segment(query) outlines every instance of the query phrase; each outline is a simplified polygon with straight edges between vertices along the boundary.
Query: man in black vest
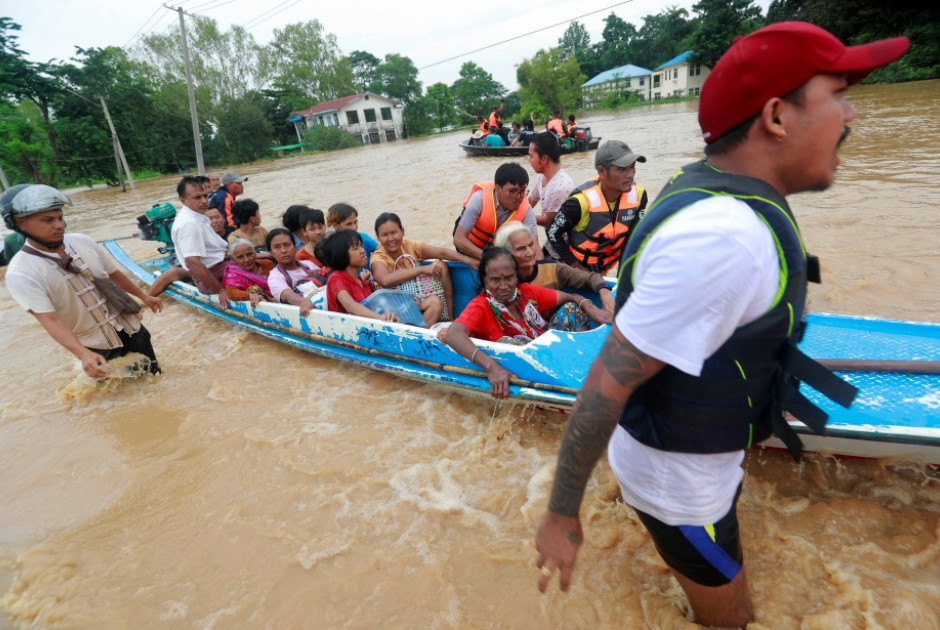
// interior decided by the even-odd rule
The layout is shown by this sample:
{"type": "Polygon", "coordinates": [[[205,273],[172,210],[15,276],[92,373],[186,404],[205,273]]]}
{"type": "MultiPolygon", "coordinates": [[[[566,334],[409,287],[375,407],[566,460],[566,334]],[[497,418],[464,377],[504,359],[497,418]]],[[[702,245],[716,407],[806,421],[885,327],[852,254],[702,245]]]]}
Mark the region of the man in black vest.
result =
{"type": "MultiPolygon", "coordinates": [[[[605,448],[625,502],[633,508],[688,597],[697,622],[705,626],[742,627],[754,619],[742,557],[736,512],[745,449],[774,432],[799,456],[800,442],[782,417],[793,400],[793,383],[779,375],[781,367],[844,405],[851,404],[852,388],[826,372],[805,368],[810,361],[796,349],[807,281],[818,276],[784,198],[788,194],[829,188],[838,164],[837,150],[857,112],[845,98],[845,88],[904,55],[910,43],[903,37],[847,48],[828,32],[806,22],[773,24],[735,41],[706,79],[700,97],[699,120],[706,143],[705,161],[685,167],[675,174],[638,225],[622,259],[615,324],[587,378],[562,442],[548,511],[542,518],[536,540],[539,590],[544,591],[557,568],[562,591],[568,590],[582,534],[579,511],[588,477],[605,448]]],[[[811,403],[799,409],[813,429],[826,425],[811,403]]]]}

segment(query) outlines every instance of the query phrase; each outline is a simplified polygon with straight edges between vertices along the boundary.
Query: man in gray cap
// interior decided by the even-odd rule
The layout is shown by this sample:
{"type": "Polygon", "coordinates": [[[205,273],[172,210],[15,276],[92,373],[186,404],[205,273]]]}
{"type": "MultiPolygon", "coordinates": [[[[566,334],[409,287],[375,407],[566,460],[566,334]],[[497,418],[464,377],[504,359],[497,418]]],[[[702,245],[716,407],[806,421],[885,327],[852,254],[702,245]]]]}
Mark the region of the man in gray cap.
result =
{"type": "Polygon", "coordinates": [[[601,145],[595,154],[595,165],[598,177],[576,188],[560,208],[547,231],[549,242],[562,261],[575,267],[604,274],[616,267],[631,232],[644,211],[648,201],[645,189],[635,184],[636,162],[646,162],[646,158],[633,152],[627,144],[618,140],[610,140],[601,145]]]}
{"type": "Polygon", "coordinates": [[[51,337],[80,360],[84,371],[92,378],[108,377],[108,361],[135,351],[150,358],[149,370],[154,374],[160,371],[147,329],[142,326],[138,315],[120,310],[110,303],[94,282],[94,278],[109,278],[126,292],[136,297],[154,312],[162,311],[161,299],[147,295],[120,271],[115,264],[90,237],[80,234],[66,234],[62,208],[72,204],[66,196],[54,188],[44,185],[33,185],[19,192],[8,210],[3,207],[3,218],[7,227],[23,235],[27,241],[10,263],[5,280],[11,296],[41,323],[51,337]]]}
{"type": "Polygon", "coordinates": [[[228,171],[223,174],[221,178],[221,186],[213,193],[209,199],[208,208],[218,208],[222,213],[228,226],[233,230],[240,226],[232,211],[232,207],[238,195],[241,195],[244,191],[243,182],[247,181],[247,177],[243,177],[233,171],[228,171]]]}

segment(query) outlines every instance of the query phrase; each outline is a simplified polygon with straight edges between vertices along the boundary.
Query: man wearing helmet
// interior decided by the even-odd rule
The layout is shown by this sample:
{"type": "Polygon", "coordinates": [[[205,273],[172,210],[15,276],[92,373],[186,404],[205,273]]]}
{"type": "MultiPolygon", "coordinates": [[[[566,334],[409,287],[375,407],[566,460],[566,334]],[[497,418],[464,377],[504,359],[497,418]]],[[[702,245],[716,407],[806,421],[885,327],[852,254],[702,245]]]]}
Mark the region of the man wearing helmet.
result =
{"type": "Polygon", "coordinates": [[[163,309],[159,298],[148,296],[125,276],[90,237],[80,234],[66,234],[62,208],[71,201],[57,189],[43,185],[34,185],[20,191],[8,206],[2,208],[3,219],[8,228],[23,235],[26,240],[21,250],[13,257],[6,275],[7,288],[14,299],[40,322],[52,338],[79,359],[86,374],[93,378],[108,377],[108,361],[135,351],[150,358],[150,372],[160,372],[148,332],[136,314],[121,312],[109,303],[93,281],[93,277],[107,277],[156,313],[163,309]]]}

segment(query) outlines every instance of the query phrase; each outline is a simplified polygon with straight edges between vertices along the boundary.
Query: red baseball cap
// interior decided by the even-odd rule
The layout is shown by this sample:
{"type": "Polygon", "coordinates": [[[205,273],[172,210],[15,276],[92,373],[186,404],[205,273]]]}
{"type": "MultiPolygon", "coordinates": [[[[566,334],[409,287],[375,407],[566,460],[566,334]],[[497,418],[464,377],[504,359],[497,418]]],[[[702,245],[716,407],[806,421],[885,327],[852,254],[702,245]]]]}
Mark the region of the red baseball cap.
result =
{"type": "Polygon", "coordinates": [[[769,98],[785,96],[818,74],[847,73],[850,85],[858,82],[875,69],[896,61],[907,52],[910,43],[907,37],[896,37],[847,48],[828,31],[810,23],[792,21],[772,24],[737,39],[715,65],[704,82],[700,97],[698,117],[706,144],[712,142],[738,125],[759,113],[769,98]]]}

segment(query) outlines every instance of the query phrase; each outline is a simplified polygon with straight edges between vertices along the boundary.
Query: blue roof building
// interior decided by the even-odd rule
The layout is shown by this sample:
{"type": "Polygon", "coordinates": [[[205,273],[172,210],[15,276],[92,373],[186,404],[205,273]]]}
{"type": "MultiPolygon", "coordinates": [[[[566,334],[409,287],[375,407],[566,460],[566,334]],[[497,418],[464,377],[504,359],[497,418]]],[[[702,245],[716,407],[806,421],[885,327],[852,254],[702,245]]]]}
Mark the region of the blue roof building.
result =
{"type": "Polygon", "coordinates": [[[622,96],[633,95],[641,100],[658,100],[665,98],[694,95],[698,95],[709,70],[705,66],[690,63],[693,52],[687,51],[658,66],[653,71],[630,64],[602,72],[581,85],[583,107],[588,108],[598,107],[605,97],[612,93],[622,96]]]}

